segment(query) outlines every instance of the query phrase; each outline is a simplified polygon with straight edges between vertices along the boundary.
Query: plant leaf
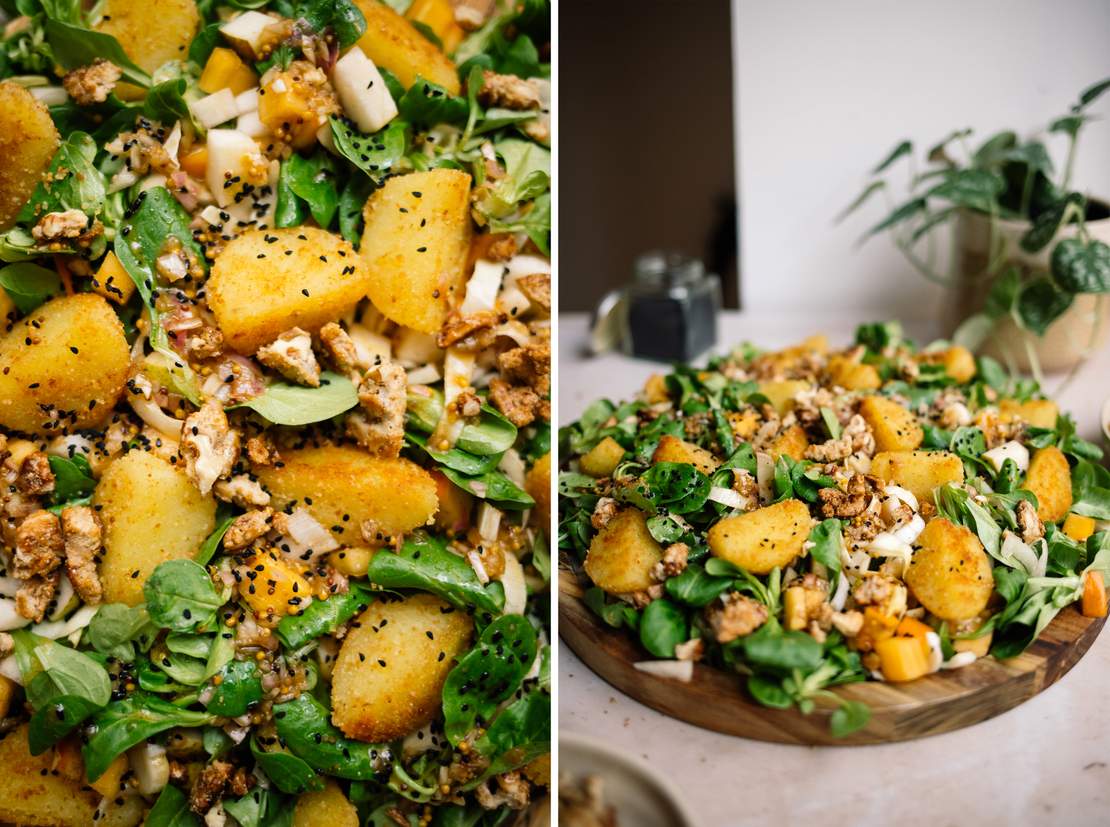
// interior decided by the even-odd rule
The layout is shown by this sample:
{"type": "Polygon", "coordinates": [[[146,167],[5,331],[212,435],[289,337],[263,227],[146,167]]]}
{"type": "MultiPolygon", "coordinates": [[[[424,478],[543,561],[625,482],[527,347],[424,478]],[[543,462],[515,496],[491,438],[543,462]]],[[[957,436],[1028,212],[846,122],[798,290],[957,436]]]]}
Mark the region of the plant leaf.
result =
{"type": "Polygon", "coordinates": [[[1059,289],[1048,277],[1041,277],[1025,285],[1018,298],[1018,313],[1024,327],[1042,337],[1050,324],[1066,312],[1073,302],[1074,294],[1059,289]]]}
{"type": "Polygon", "coordinates": [[[886,182],[882,180],[875,180],[870,183],[860,194],[835,217],[834,223],[839,223],[861,206],[870,198],[870,196],[886,187],[886,182]]]}
{"type": "Polygon", "coordinates": [[[1051,259],[1051,270],[1057,284],[1066,291],[1077,293],[1101,293],[1110,291],[1110,246],[1100,241],[1095,240],[1085,243],[1079,239],[1066,239],[1056,244],[1051,259]]]}
{"type": "Polygon", "coordinates": [[[51,47],[56,62],[67,71],[92,64],[97,58],[104,58],[119,67],[127,80],[142,87],[149,87],[152,79],[144,70],[132,62],[116,38],[108,34],[91,30],[58,20],[48,19],[44,26],[45,36],[51,47]]]}
{"type": "Polygon", "coordinates": [[[234,407],[248,407],[270,422],[278,425],[297,426],[328,420],[351,409],[358,404],[357,390],[350,380],[338,374],[326,371],[321,374],[321,385],[315,388],[280,382],[269,384],[263,393],[234,407]]]}
{"type": "Polygon", "coordinates": [[[1065,221],[1065,216],[1072,212],[1072,206],[1077,207],[1081,216],[1086,201],[1085,197],[1078,193],[1069,193],[1065,199],[1039,214],[1035,219],[1031,227],[1022,237],[1020,241],[1021,248],[1029,252],[1038,252],[1049,244],[1056,236],[1065,221]]]}
{"type": "Polygon", "coordinates": [[[883,161],[872,170],[872,175],[878,175],[884,172],[900,158],[904,156],[912,153],[913,145],[911,141],[907,140],[903,140],[893,148],[883,161]]]}
{"type": "MultiPolygon", "coordinates": [[[[9,265],[0,270],[0,284],[22,315],[30,313],[51,297],[61,292],[61,280],[56,272],[30,262],[22,262],[9,265]]],[[[10,320],[0,320],[5,323],[10,320]]]]}
{"type": "Polygon", "coordinates": [[[873,227],[865,234],[865,238],[878,234],[907,220],[926,208],[926,198],[919,197],[905,203],[894,210],[882,221],[873,227]]]}
{"type": "Polygon", "coordinates": [[[1099,97],[1108,89],[1110,89],[1110,78],[1106,78],[1083,91],[1080,96],[1079,103],[1080,108],[1086,107],[1093,102],[1099,97]]]}

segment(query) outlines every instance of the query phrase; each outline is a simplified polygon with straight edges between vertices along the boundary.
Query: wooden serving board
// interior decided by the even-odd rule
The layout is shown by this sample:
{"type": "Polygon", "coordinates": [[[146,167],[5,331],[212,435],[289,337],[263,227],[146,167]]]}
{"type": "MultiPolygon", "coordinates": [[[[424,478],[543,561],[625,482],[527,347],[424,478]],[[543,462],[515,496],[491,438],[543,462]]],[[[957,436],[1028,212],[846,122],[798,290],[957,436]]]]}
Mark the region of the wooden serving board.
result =
{"type": "Polygon", "coordinates": [[[574,573],[561,569],[559,602],[560,636],[589,668],[620,691],[663,713],[707,729],[758,740],[801,745],[873,744],[908,740],[962,728],[992,718],[1035,696],[1064,676],[1090,648],[1106,620],[1083,617],[1075,606],[1065,607],[1043,633],[1021,656],[1005,662],[986,657],[964,668],[936,673],[907,684],[868,682],[837,687],[833,691],[841,697],[864,702],[873,709],[868,727],[838,740],[829,735],[829,717],[837,705],[829,700],[818,700],[816,710],[807,716],[794,709],[784,710],[762,707],[747,695],[740,675],[697,664],[691,683],[653,676],[635,669],[633,662],[652,658],[627,631],[608,628],[583,602],[583,589],[574,573]]]}

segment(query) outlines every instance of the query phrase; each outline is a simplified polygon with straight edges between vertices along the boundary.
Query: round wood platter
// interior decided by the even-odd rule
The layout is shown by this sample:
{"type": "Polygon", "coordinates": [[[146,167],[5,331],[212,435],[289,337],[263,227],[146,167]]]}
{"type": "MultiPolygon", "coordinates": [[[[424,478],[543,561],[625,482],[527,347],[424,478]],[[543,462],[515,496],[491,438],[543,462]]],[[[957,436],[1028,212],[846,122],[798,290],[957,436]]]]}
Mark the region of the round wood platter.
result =
{"type": "Polygon", "coordinates": [[[844,745],[885,743],[915,739],[969,726],[999,715],[1038,694],[1064,676],[1094,643],[1106,619],[1083,617],[1074,605],[1065,607],[1043,633],[1022,655],[1005,662],[986,657],[964,668],[936,673],[906,684],[866,682],[837,687],[833,691],[843,698],[864,702],[872,708],[871,720],[865,728],[839,740],[829,734],[829,718],[838,704],[822,698],[812,714],[763,707],[748,697],[740,675],[697,664],[691,683],[653,676],[635,669],[634,662],[652,658],[627,631],[608,628],[582,601],[583,589],[573,571],[560,570],[559,629],[561,638],[592,671],[632,698],[663,713],[707,729],[751,739],[799,745],[844,745]]]}

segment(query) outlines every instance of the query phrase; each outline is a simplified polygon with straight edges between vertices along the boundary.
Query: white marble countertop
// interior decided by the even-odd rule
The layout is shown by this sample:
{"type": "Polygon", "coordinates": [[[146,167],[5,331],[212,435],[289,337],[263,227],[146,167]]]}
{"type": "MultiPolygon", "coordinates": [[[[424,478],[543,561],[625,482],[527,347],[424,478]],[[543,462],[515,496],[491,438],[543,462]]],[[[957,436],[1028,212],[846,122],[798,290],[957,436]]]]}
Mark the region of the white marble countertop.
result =
{"type": "MultiPolygon", "coordinates": [[[[1059,683],[1012,711],[964,730],[906,743],[867,747],[813,748],[769,744],[716,734],[661,715],[629,698],[594,675],[560,642],[558,655],[559,730],[587,734],[636,755],[672,779],[707,827],[772,824],[823,827],[883,825],[943,827],[1064,824],[1074,827],[1110,823],[1110,706],[1104,701],[1110,688],[1110,635],[1104,633],[1088,653],[1059,683]]],[[[595,358],[585,357],[586,317],[572,313],[559,319],[558,407],[560,423],[570,421],[592,400],[603,394],[615,399],[630,397],[649,375],[664,366],[611,354],[595,358]]],[[[1076,416],[1080,435],[1104,445],[1099,429],[1099,407],[1110,392],[1110,351],[1109,347],[1087,363],[1059,402],[1076,416]]],[[[746,339],[765,347],[786,346],[817,330],[811,318],[732,313],[725,316],[719,341],[732,344],[746,339]]],[[[848,318],[817,326],[835,342],[849,342],[858,320],[848,318]]],[[[930,323],[905,323],[908,333],[925,342],[932,331],[930,323]]]]}

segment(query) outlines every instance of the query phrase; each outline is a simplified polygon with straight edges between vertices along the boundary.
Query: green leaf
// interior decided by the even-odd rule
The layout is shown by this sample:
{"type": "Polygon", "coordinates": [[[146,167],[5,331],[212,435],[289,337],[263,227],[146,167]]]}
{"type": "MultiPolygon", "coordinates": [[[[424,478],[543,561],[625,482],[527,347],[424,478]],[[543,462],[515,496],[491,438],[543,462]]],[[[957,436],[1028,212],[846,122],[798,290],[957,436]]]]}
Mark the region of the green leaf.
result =
{"type": "Polygon", "coordinates": [[[814,545],[810,553],[814,560],[822,564],[829,570],[830,574],[837,574],[841,568],[842,527],[840,520],[831,518],[823,521],[812,529],[808,538],[814,545]]]}
{"type": "Polygon", "coordinates": [[[675,646],[689,639],[689,625],[684,611],[681,607],[665,598],[659,598],[649,603],[642,613],[639,630],[641,643],[652,654],[661,658],[673,658],[675,654],[675,646]]]}
{"type": "Polygon", "coordinates": [[[23,262],[9,265],[0,270],[0,285],[10,298],[21,314],[30,313],[50,298],[61,293],[61,280],[56,272],[30,262],[23,262]]]}
{"type": "Polygon", "coordinates": [[[943,199],[957,205],[984,212],[989,212],[997,205],[997,199],[1003,188],[1003,181],[998,174],[978,169],[961,169],[949,172],[944,180],[926,193],[926,198],[930,197],[943,199]]]}
{"type": "Polygon", "coordinates": [[[408,125],[403,121],[396,119],[380,131],[369,136],[362,134],[350,122],[331,116],[330,121],[336,149],[352,163],[380,184],[405,155],[408,125]]]}
{"type": "Polygon", "coordinates": [[[1050,325],[1070,308],[1074,299],[1074,294],[1059,289],[1053,281],[1046,277],[1040,277],[1024,285],[1018,299],[1018,313],[1024,327],[1039,336],[1043,336],[1050,325]]]}
{"type": "Polygon", "coordinates": [[[72,459],[51,455],[48,459],[51,470],[55,477],[55,488],[51,496],[52,504],[62,504],[85,497],[92,493],[96,485],[96,481],[91,474],[91,469],[88,462],[82,454],[75,454],[72,459]]]}
{"type": "Polygon", "coordinates": [[[822,658],[822,646],[804,632],[784,631],[776,624],[766,623],[755,632],[741,639],[739,643],[749,661],[756,665],[785,672],[799,669],[805,672],[812,671],[820,665],[822,658]]]}
{"type": "Polygon", "coordinates": [[[682,514],[691,513],[699,510],[705,505],[711,488],[711,482],[707,476],[688,463],[661,462],[653,465],[640,479],[634,488],[645,497],[649,503],[657,508],[664,508],[673,513],[682,514]]]}
{"type": "Polygon", "coordinates": [[[399,554],[381,549],[371,559],[367,575],[370,582],[389,589],[412,588],[431,592],[460,609],[472,606],[495,615],[500,613],[504,603],[503,594],[498,591],[484,589],[473,570],[465,559],[447,550],[445,540],[422,532],[417,532],[407,537],[399,554]]]}
{"type": "Polygon", "coordinates": [[[1040,141],[1032,141],[1013,148],[1005,154],[1005,160],[1024,164],[1032,172],[1040,172],[1047,176],[1053,172],[1053,164],[1047,150],[1040,141]]]}
{"type": "Polygon", "coordinates": [[[502,454],[516,443],[518,429],[508,419],[495,409],[488,405],[482,405],[481,414],[477,422],[470,422],[461,430],[455,444],[458,448],[481,456],[502,454]]]}
{"type": "Polygon", "coordinates": [[[91,218],[101,211],[106,197],[106,179],[94,164],[97,151],[97,144],[89,134],[78,131],[67,136],[54,155],[47,171],[18,215],[19,223],[34,224],[46,213],[73,209],[81,211],[91,218]]]}
{"type": "Polygon", "coordinates": [[[261,676],[255,661],[231,660],[217,673],[221,678],[205,706],[209,712],[215,715],[232,718],[243,715],[255,704],[262,700],[264,694],[261,683],[261,676]]]}
{"type": "Polygon", "coordinates": [[[830,721],[830,731],[833,737],[840,738],[862,729],[869,723],[871,716],[871,710],[869,706],[859,701],[845,701],[840,707],[833,712],[830,721]]]}
{"type": "Polygon", "coordinates": [[[753,674],[747,678],[747,689],[754,699],[763,706],[780,709],[788,709],[794,705],[794,698],[783,688],[780,680],[773,680],[763,675],[753,674]]]}
{"type": "Polygon", "coordinates": [[[1080,193],[1070,193],[1064,200],[1037,215],[1031,227],[1022,237],[1019,245],[1028,252],[1038,252],[1049,244],[1056,236],[1065,221],[1065,217],[1074,213],[1079,215],[1083,214],[1086,199],[1080,193]]]}
{"type": "Polygon", "coordinates": [[[66,736],[102,706],[85,697],[72,695],[63,695],[55,698],[49,703],[44,705],[33,714],[29,724],[28,737],[30,755],[40,755],[66,736]]]}
{"type": "Polygon", "coordinates": [[[192,631],[200,627],[213,627],[217,611],[224,601],[213,585],[205,568],[192,560],[176,559],[159,564],[144,585],[144,596],[151,619],[160,626],[175,631],[192,631]]]}
{"type": "Polygon", "coordinates": [[[473,495],[505,509],[516,510],[526,509],[534,507],[535,501],[531,496],[508,478],[504,473],[494,470],[475,476],[465,476],[450,466],[444,465],[439,469],[453,484],[473,495]]]}
{"type": "Polygon", "coordinates": [[[445,88],[418,76],[413,84],[397,103],[398,110],[402,118],[414,124],[428,126],[446,123],[460,125],[466,122],[469,109],[467,100],[450,94],[445,88]]]}
{"type": "Polygon", "coordinates": [[[295,6],[291,18],[296,19],[304,19],[316,32],[322,32],[326,29],[331,29],[337,37],[340,47],[344,49],[356,43],[366,30],[367,23],[360,9],[350,0],[300,0],[295,6]]]}
{"type": "Polygon", "coordinates": [[[732,577],[716,577],[708,574],[702,566],[690,563],[682,573],[665,581],[665,591],[670,598],[686,605],[700,608],[705,606],[731,588],[732,577]]]}
{"type": "Polygon", "coordinates": [[[357,247],[360,245],[362,232],[362,210],[373,189],[373,181],[365,176],[351,175],[346,182],[340,194],[338,206],[338,217],[339,230],[343,237],[357,247]]]}
{"type": "Polygon", "coordinates": [[[154,696],[135,693],[125,699],[112,703],[92,719],[96,729],[82,749],[88,780],[94,781],[101,776],[115,758],[130,748],[165,730],[178,726],[195,727],[210,723],[214,716],[177,707],[154,696]]]}
{"type": "Polygon", "coordinates": [[[904,140],[895,146],[883,161],[872,170],[872,175],[878,175],[884,172],[900,158],[912,154],[913,146],[912,142],[908,140],[904,140]]]}
{"type": "Polygon", "coordinates": [[[87,626],[87,639],[97,652],[128,663],[134,659],[136,642],[144,649],[149,646],[149,640],[143,642],[142,637],[152,638],[156,629],[151,623],[144,605],[131,607],[121,603],[102,604],[87,626]]]}
{"type": "Polygon", "coordinates": [[[865,234],[865,238],[872,236],[898,225],[911,218],[926,208],[926,199],[919,197],[911,200],[899,206],[884,219],[873,227],[865,234]]]}
{"type": "Polygon", "coordinates": [[[204,67],[214,49],[221,44],[221,36],[219,30],[222,23],[218,21],[207,24],[201,28],[193,39],[190,45],[188,55],[189,60],[199,67],[204,67]]]}
{"type": "MultiPolygon", "coordinates": [[[[279,176],[279,203],[286,189],[306,204],[313,218],[319,226],[325,229],[329,227],[339,206],[339,197],[335,182],[336,172],[331,158],[321,151],[308,159],[295,152],[282,164],[279,176]]],[[[278,226],[295,226],[303,221],[303,215],[301,221],[279,223],[278,226]]],[[[278,217],[289,219],[287,215],[278,217]]]]}
{"type": "Polygon", "coordinates": [[[522,615],[505,615],[495,620],[484,629],[476,646],[463,656],[449,674],[443,688],[444,733],[453,746],[457,746],[476,726],[486,726],[500,705],[516,691],[533,664],[537,651],[537,635],[530,622],[522,615]]]}
{"type": "Polygon", "coordinates": [[[95,659],[72,648],[21,629],[10,633],[17,646],[17,660],[23,679],[28,700],[37,711],[61,696],[78,696],[98,707],[106,705],[111,698],[111,681],[105,668],[95,659]]]}
{"type": "Polygon", "coordinates": [[[453,469],[459,473],[468,477],[480,476],[495,469],[500,460],[500,455],[478,456],[456,448],[452,448],[446,451],[437,450],[428,446],[428,437],[422,434],[415,434],[410,432],[406,434],[406,439],[411,443],[418,446],[440,465],[453,469]]]}
{"type": "Polygon", "coordinates": [[[513,703],[498,715],[483,737],[475,742],[474,747],[480,755],[492,758],[482,774],[463,785],[465,790],[471,790],[490,777],[519,768],[541,756],[550,752],[550,728],[551,720],[550,695],[542,691],[533,691],[513,703]]]}
{"type": "Polygon", "coordinates": [[[871,181],[859,195],[836,216],[835,223],[839,223],[869,200],[870,196],[886,187],[886,182],[882,180],[871,181]]]}
{"type": "Polygon", "coordinates": [[[295,700],[274,705],[273,710],[274,723],[279,737],[292,754],[300,758],[315,769],[336,777],[353,780],[370,780],[390,762],[391,754],[387,746],[348,739],[330,722],[330,711],[308,693],[303,693],[295,700]]]}
{"type": "Polygon", "coordinates": [[[277,633],[282,642],[288,649],[295,650],[324,635],[334,632],[337,628],[368,607],[374,597],[356,585],[344,594],[333,595],[324,600],[314,600],[304,611],[297,615],[287,615],[278,622],[277,633]]]}
{"type": "Polygon", "coordinates": [[[116,38],[108,34],[87,29],[83,27],[58,20],[48,19],[43,27],[57,64],[67,71],[92,64],[98,58],[104,58],[120,68],[125,79],[130,82],[143,87],[149,87],[152,79],[146,72],[132,62],[116,38]]]}
{"type": "Polygon", "coordinates": [[[191,114],[185,99],[187,84],[185,78],[178,77],[155,85],[148,91],[143,104],[143,114],[150,119],[169,125],[180,120],[188,123],[191,119],[191,114]]]}
{"type": "Polygon", "coordinates": [[[271,423],[290,426],[299,426],[327,420],[346,412],[358,405],[357,389],[348,378],[325,370],[321,375],[320,387],[313,388],[282,382],[271,383],[262,394],[233,407],[246,407],[253,410],[271,423]]]}
{"type": "Polygon", "coordinates": [[[1107,78],[1089,87],[1081,93],[1079,101],[1079,107],[1082,108],[1087,106],[1093,102],[1099,97],[1108,89],[1110,89],[1110,78],[1107,78]]]}
{"type": "Polygon", "coordinates": [[[204,541],[193,560],[201,566],[206,566],[215,555],[226,532],[239,516],[232,514],[222,519],[211,534],[204,541]]]}
{"type": "Polygon", "coordinates": [[[973,156],[973,166],[981,168],[990,167],[998,164],[1017,143],[1017,135],[1012,131],[1007,130],[995,134],[986,140],[975,152],[973,156]]]}
{"type": "Polygon", "coordinates": [[[1007,268],[993,280],[984,305],[984,312],[993,319],[1008,317],[1016,304],[1021,288],[1021,274],[1017,267],[1012,266],[1007,268]]]}
{"type": "Polygon", "coordinates": [[[269,779],[283,792],[290,794],[298,794],[312,790],[323,790],[324,781],[308,763],[289,752],[278,749],[267,751],[261,748],[256,737],[251,738],[251,751],[257,764],[266,774],[269,779]]]}
{"type": "Polygon", "coordinates": [[[1110,291],[1110,246],[1100,241],[1092,240],[1085,244],[1081,239],[1072,238],[1060,241],[1053,250],[1051,261],[1051,268],[1053,276],[1060,287],[1072,293],[1101,293],[1110,291]]]}
{"type": "Polygon", "coordinates": [[[1090,119],[1082,115],[1069,115],[1054,120],[1049,126],[1048,131],[1052,133],[1064,133],[1070,136],[1074,139],[1083,125],[1090,119]]]}
{"type": "Polygon", "coordinates": [[[201,827],[202,821],[190,810],[187,797],[179,788],[171,784],[167,784],[162,790],[157,800],[144,821],[144,827],[201,827]]]}
{"type": "Polygon", "coordinates": [[[927,213],[919,224],[915,227],[910,237],[911,242],[916,242],[937,226],[946,222],[951,218],[958,213],[958,207],[950,207],[935,212],[927,213]]]}

